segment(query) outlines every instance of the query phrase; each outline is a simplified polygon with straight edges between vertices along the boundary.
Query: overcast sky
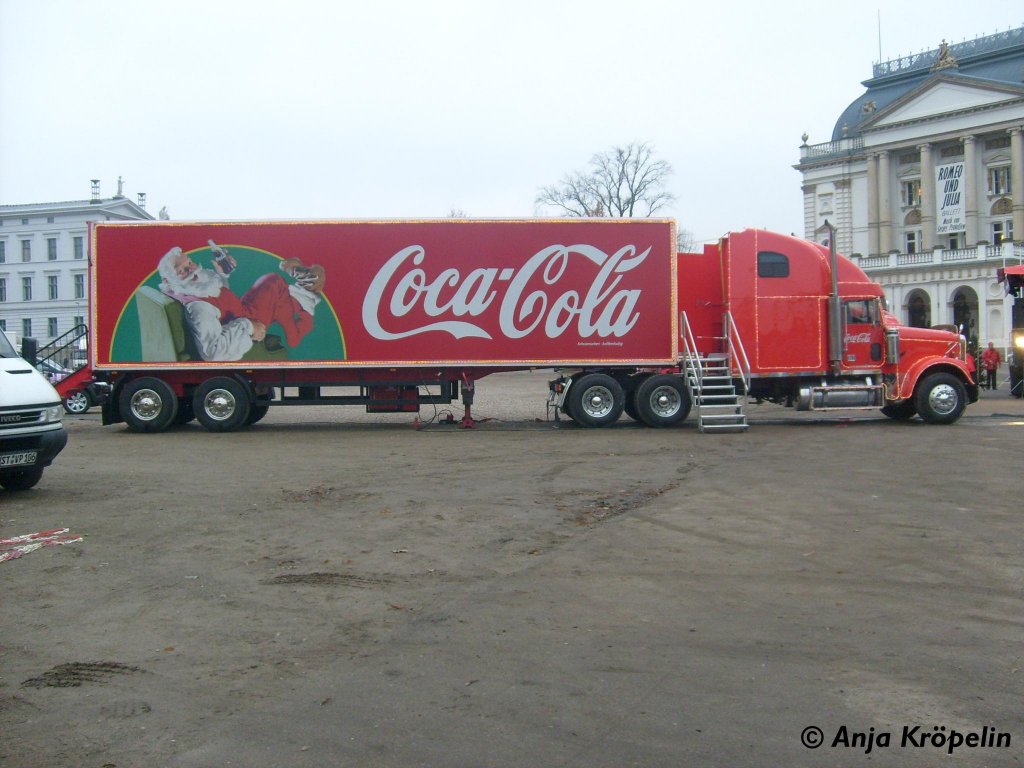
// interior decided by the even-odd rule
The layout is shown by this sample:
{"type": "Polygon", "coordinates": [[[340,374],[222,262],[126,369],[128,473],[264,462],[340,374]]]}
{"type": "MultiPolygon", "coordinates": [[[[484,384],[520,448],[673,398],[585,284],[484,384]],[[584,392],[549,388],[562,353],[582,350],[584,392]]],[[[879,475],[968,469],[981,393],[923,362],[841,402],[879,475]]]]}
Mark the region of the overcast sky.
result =
{"type": "Polygon", "coordinates": [[[594,153],[633,141],[647,141],[676,169],[670,187],[678,200],[665,212],[701,241],[750,225],[803,235],[801,180],[794,168],[804,130],[812,144],[829,140],[839,113],[862,92],[874,61],[885,60],[1024,25],[1021,0],[846,3],[557,0],[503,2],[371,0],[245,0],[0,0],[0,205],[87,199],[90,178],[102,179],[102,196],[112,196],[121,175],[129,198],[145,191],[152,215],[165,205],[173,219],[444,217],[457,208],[474,217],[534,216],[537,189],[585,166],[594,153]]]}

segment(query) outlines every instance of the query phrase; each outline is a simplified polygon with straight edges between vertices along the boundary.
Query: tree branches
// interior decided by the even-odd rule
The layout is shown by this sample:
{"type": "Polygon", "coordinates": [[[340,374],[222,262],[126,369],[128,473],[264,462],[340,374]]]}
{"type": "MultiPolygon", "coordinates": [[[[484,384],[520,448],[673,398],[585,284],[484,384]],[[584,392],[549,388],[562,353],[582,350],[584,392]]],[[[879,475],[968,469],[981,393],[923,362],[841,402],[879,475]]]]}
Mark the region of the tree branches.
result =
{"type": "Polygon", "coordinates": [[[615,147],[607,152],[596,154],[591,158],[588,171],[569,173],[558,184],[542,187],[535,201],[537,209],[554,208],[566,215],[576,217],[649,217],[675,200],[675,196],[665,189],[665,182],[674,170],[667,161],[655,159],[653,146],[644,142],[615,147]]]}

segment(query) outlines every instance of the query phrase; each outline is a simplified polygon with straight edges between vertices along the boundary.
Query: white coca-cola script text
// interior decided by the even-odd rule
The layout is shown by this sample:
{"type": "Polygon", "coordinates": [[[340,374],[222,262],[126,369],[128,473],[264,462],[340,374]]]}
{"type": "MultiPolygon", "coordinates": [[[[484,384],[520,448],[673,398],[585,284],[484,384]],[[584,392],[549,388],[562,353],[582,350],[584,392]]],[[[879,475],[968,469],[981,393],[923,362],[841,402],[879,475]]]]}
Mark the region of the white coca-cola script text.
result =
{"type": "Polygon", "coordinates": [[[548,338],[557,338],[572,327],[580,338],[623,337],[636,324],[639,314],[636,308],[642,290],[622,286],[623,276],[641,264],[651,252],[649,247],[638,254],[636,245],[627,245],[610,254],[588,244],[547,246],[533,255],[520,268],[477,267],[464,274],[457,268],[447,267],[433,274],[428,271],[426,248],[412,244],[391,256],[371,281],[362,306],[363,324],[372,337],[383,340],[393,340],[430,332],[444,332],[455,338],[493,338],[476,320],[496,304],[499,293],[503,293],[498,305],[498,329],[508,339],[524,338],[540,328],[548,338]],[[588,287],[576,279],[570,287],[566,278],[570,260],[584,258],[598,267],[588,287]],[[428,319],[410,328],[398,320],[408,316],[428,319]]]}

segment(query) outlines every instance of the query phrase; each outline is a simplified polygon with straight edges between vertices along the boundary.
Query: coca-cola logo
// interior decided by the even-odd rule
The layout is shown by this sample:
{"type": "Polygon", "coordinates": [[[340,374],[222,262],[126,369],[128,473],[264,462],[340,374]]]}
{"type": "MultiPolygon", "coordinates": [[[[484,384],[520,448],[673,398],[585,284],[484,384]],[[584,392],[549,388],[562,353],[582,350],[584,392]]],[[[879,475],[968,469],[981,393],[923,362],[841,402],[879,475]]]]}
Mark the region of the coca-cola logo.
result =
{"type": "Polygon", "coordinates": [[[451,266],[430,271],[424,246],[413,244],[393,254],[375,275],[365,295],[362,310],[363,324],[370,335],[381,340],[395,340],[430,332],[444,332],[455,338],[493,338],[481,320],[487,313],[497,311],[499,332],[508,339],[520,339],[538,331],[553,340],[572,328],[581,339],[621,337],[628,333],[640,317],[636,307],[642,290],[623,286],[624,275],[639,266],[649,255],[651,247],[639,253],[635,245],[627,245],[610,254],[588,244],[547,246],[534,254],[521,267],[477,267],[465,273],[451,266]],[[591,263],[589,285],[581,283],[578,270],[570,272],[570,263],[583,258],[591,263]]]}
{"type": "Polygon", "coordinates": [[[871,341],[871,333],[866,333],[854,334],[845,334],[845,344],[856,343],[867,343],[871,341]]]}

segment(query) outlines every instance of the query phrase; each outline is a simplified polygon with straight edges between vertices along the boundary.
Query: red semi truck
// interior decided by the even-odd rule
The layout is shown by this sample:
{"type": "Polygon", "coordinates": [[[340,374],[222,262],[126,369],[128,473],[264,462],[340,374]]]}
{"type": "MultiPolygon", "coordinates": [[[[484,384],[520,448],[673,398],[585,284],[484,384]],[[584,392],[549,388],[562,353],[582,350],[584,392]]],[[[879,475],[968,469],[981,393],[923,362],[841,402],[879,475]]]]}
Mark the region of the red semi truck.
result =
{"type": "Polygon", "coordinates": [[[675,425],[695,409],[700,430],[746,428],[744,405],[750,398],[804,409],[877,408],[896,420],[918,416],[929,423],[952,423],[979,394],[963,339],[948,331],[903,327],[885,307],[883,290],[850,261],[812,242],[756,229],[730,234],[698,253],[676,253],[674,221],[654,219],[97,223],[91,228],[90,373],[112,387],[103,409],[103,424],[125,422],[133,430],[153,433],[194,418],[211,431],[228,431],[257,422],[273,405],[358,404],[373,412],[417,412],[424,405],[462,401],[469,427],[475,382],[492,373],[539,368],[559,371],[548,392],[548,407],[587,427],[606,426],[625,413],[652,427],[675,425]]]}

